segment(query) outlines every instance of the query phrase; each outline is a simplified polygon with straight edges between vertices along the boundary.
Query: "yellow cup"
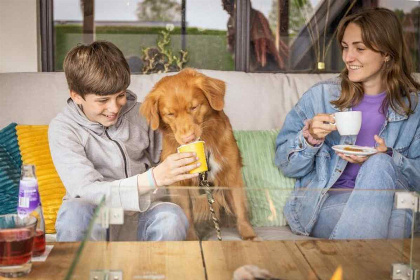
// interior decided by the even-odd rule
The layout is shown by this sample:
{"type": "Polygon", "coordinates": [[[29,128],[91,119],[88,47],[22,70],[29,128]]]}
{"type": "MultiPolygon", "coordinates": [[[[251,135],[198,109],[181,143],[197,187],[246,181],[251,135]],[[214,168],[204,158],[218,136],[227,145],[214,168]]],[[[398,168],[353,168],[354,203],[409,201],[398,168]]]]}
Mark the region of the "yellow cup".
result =
{"type": "Polygon", "coordinates": [[[183,145],[182,145],[176,149],[178,153],[187,152],[195,152],[198,158],[198,162],[202,163],[201,164],[200,166],[188,172],[191,174],[204,172],[208,170],[205,153],[204,145],[205,141],[198,141],[183,145]]]}

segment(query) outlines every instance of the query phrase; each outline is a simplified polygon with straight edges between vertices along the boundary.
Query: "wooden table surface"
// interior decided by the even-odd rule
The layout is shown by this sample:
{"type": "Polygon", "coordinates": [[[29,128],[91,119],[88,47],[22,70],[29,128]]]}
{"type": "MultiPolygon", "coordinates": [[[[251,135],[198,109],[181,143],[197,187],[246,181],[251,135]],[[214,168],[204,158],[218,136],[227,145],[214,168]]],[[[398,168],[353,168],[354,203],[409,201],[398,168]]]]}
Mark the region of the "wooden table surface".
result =
{"type": "Polygon", "coordinates": [[[321,279],[329,280],[338,266],[342,266],[344,279],[352,280],[357,279],[391,279],[391,264],[396,263],[408,263],[409,250],[408,241],[396,240],[373,240],[367,241],[363,240],[343,241],[317,240],[301,241],[278,241],[246,242],[237,241],[227,242],[210,241],[202,242],[203,253],[205,261],[207,275],[209,280],[232,279],[233,272],[239,267],[249,263],[270,271],[274,277],[290,280],[295,279],[316,280],[321,279]]]}
{"type": "MultiPolygon", "coordinates": [[[[205,275],[202,258],[200,244],[198,241],[185,241],[181,242],[87,242],[80,257],[79,263],[73,272],[71,279],[89,279],[90,271],[100,269],[119,270],[123,271],[123,279],[185,279],[198,280],[205,279],[205,275]]],[[[33,262],[32,271],[25,277],[21,277],[16,279],[44,280],[47,279],[64,279],[70,267],[80,243],[52,243],[54,247],[45,262],[33,262]]],[[[1,280],[11,279],[0,277],[1,280]]]]}
{"type": "MultiPolygon", "coordinates": [[[[85,247],[71,279],[89,279],[90,271],[100,269],[118,270],[123,271],[123,280],[132,279],[158,279],[173,280],[186,279],[231,280],[234,271],[241,266],[248,264],[252,264],[270,271],[274,276],[282,279],[329,280],[338,265],[342,265],[344,279],[391,279],[391,264],[396,263],[408,263],[410,254],[410,240],[364,240],[342,241],[318,240],[302,240],[300,241],[264,241],[260,242],[240,241],[205,241],[201,243],[197,241],[169,242],[88,242],[85,247]]],[[[43,280],[48,279],[64,279],[75,256],[80,243],[50,243],[55,246],[45,262],[34,262],[32,271],[28,276],[17,279],[43,280]]],[[[0,277],[1,280],[10,279],[0,277]]],[[[419,247],[418,241],[415,246],[419,247]]]]}

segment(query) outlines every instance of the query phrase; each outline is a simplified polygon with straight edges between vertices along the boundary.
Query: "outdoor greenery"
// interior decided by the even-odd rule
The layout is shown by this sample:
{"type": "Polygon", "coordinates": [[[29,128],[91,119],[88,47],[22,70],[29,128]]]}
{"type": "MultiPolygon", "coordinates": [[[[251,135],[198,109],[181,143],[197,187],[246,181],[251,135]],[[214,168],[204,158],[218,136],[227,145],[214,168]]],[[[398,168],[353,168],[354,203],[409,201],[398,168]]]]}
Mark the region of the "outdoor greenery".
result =
{"type": "MultiPolygon", "coordinates": [[[[188,51],[188,60],[184,67],[192,67],[202,69],[227,70],[234,70],[234,62],[232,56],[227,50],[226,31],[220,30],[203,30],[196,28],[187,28],[186,33],[186,51],[188,51]]],[[[161,32],[167,30],[163,27],[147,27],[125,26],[96,26],[96,40],[104,40],[111,41],[119,47],[127,58],[135,56],[141,59],[142,53],[142,49],[149,47],[155,47],[158,37],[161,32]]],[[[64,58],[67,52],[76,45],[83,42],[82,37],[82,25],[70,25],[56,24],[55,29],[56,42],[55,65],[56,71],[61,71],[64,58]]],[[[179,54],[181,49],[181,30],[178,26],[171,33],[171,47],[174,54],[179,54]]]]}
{"type": "Polygon", "coordinates": [[[175,0],[144,0],[138,3],[137,12],[137,16],[140,21],[158,21],[162,22],[173,21],[181,21],[181,7],[180,3],[175,0]]]}
{"type": "MultiPolygon", "coordinates": [[[[292,38],[297,35],[301,28],[305,25],[307,20],[311,17],[313,12],[313,8],[309,0],[293,0],[289,2],[289,34],[292,38]]],[[[279,0],[273,0],[271,8],[269,15],[269,21],[271,29],[275,33],[276,29],[279,10],[279,0]]]]}
{"type": "Polygon", "coordinates": [[[181,50],[179,56],[173,54],[170,44],[171,40],[170,30],[167,31],[162,31],[157,42],[157,47],[149,47],[142,50],[143,55],[142,58],[143,64],[142,73],[145,74],[157,73],[176,72],[180,71],[188,60],[188,51],[181,50]]]}

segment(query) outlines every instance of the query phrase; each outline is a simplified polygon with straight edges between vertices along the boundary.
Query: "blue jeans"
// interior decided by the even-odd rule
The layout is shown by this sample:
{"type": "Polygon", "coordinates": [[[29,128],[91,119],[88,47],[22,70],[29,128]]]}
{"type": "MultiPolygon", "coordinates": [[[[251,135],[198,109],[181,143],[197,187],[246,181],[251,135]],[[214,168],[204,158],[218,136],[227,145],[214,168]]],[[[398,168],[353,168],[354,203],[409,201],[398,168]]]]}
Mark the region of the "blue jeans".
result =
{"type": "Polygon", "coordinates": [[[362,164],[356,179],[354,190],[345,191],[329,190],[329,196],[322,206],[316,223],[311,233],[311,236],[323,238],[336,239],[365,239],[388,238],[406,238],[410,236],[411,231],[412,215],[410,210],[401,210],[393,209],[394,194],[396,189],[409,189],[394,163],[391,157],[385,154],[377,154],[370,157],[367,161],[362,164]]]}
{"type": "MultiPolygon", "coordinates": [[[[187,232],[189,225],[188,221],[183,211],[177,204],[163,202],[146,211],[139,213],[139,217],[137,231],[137,237],[139,241],[181,241],[186,239],[187,232]]],[[[96,205],[82,199],[73,199],[64,201],[58,213],[57,220],[55,225],[57,233],[57,241],[66,241],[70,242],[83,240],[95,210],[96,205]]],[[[92,239],[99,239],[104,230],[98,224],[93,227],[91,235],[92,239]]]]}

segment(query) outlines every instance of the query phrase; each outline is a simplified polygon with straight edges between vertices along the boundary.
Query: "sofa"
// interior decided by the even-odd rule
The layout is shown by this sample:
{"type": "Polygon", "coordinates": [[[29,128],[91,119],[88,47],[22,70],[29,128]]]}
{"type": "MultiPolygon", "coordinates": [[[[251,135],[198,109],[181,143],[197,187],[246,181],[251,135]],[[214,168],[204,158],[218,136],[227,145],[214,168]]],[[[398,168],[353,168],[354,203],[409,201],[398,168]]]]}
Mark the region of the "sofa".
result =
{"type": "MultiPolygon", "coordinates": [[[[295,74],[249,73],[229,71],[199,70],[204,74],[225,81],[227,86],[224,110],[229,117],[244,161],[243,175],[247,188],[247,194],[251,217],[251,221],[261,239],[294,239],[309,238],[292,234],[282,214],[282,209],[288,195],[293,188],[294,180],[283,176],[273,163],[274,147],[275,138],[284,121],[287,114],[306,90],[317,82],[337,76],[337,74],[295,74]],[[281,198],[275,198],[279,192],[281,198]]],[[[13,211],[16,204],[16,172],[21,162],[36,164],[39,178],[41,198],[47,222],[47,231],[49,240],[53,239],[55,217],[64,194],[64,189],[51,162],[46,135],[49,123],[65,106],[69,93],[64,73],[0,73],[0,130],[0,145],[11,158],[8,170],[14,174],[8,187],[3,187],[0,179],[0,205],[10,204],[7,211],[13,211]],[[14,141],[18,143],[13,148],[10,147],[14,141]]],[[[140,102],[145,96],[159,79],[168,74],[152,74],[150,75],[132,75],[129,89],[136,93],[140,102]]],[[[238,238],[234,228],[222,229],[222,239],[229,240],[238,238]]],[[[208,239],[216,239],[214,233],[208,239]]]]}

